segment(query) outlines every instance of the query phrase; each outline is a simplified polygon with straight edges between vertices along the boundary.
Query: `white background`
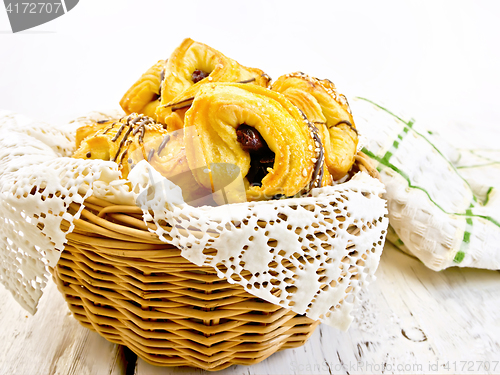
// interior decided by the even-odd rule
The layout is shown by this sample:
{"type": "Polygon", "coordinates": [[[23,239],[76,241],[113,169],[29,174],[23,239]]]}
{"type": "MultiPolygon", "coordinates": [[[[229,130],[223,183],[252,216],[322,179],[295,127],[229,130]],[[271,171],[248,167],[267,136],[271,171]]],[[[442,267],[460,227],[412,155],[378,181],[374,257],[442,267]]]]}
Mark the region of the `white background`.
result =
{"type": "MultiPolygon", "coordinates": [[[[284,73],[300,70],[321,78],[329,78],[349,97],[359,94],[391,105],[391,109],[404,112],[440,126],[448,124],[480,124],[486,129],[495,127],[500,114],[499,98],[500,78],[500,1],[276,1],[234,1],[82,0],[78,5],[64,16],[33,29],[17,34],[11,33],[6,12],[0,8],[0,108],[14,110],[45,121],[61,123],[92,110],[115,108],[126,89],[154,62],[168,57],[185,36],[209,44],[245,65],[259,67],[275,78],[284,73]]],[[[496,143],[485,136],[487,142],[496,143]]]]}

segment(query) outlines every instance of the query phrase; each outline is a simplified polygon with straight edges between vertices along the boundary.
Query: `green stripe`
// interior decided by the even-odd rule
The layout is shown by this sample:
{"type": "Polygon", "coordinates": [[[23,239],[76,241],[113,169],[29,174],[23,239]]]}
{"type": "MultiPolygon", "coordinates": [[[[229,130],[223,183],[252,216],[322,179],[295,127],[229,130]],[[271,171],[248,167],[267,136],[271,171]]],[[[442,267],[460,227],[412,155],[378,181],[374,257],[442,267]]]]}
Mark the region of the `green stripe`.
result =
{"type": "MultiPolygon", "coordinates": [[[[483,150],[472,149],[468,151],[475,156],[484,160],[496,163],[500,162],[499,160],[490,158],[483,155],[476,153],[483,150]]],[[[497,150],[495,151],[500,152],[500,150],[497,150]]]]}
{"type": "Polygon", "coordinates": [[[470,242],[470,237],[471,233],[466,231],[467,232],[464,232],[463,242],[467,244],[471,243],[470,242]]]}
{"type": "Polygon", "coordinates": [[[442,153],[439,149],[422,134],[417,131],[412,127],[414,121],[412,118],[410,121],[406,122],[398,116],[392,112],[378,104],[366,98],[360,97],[355,98],[366,101],[379,108],[396,118],[402,122],[409,126],[409,128],[405,128],[406,133],[410,129],[425,140],[429,144],[435,149],[438,154],[442,156],[443,159],[447,162],[451,169],[455,170],[457,174],[464,182],[470,189],[474,202],[478,202],[477,197],[475,196],[471,187],[467,180],[464,179],[458,172],[456,168],[442,153]]]}
{"type": "Polygon", "coordinates": [[[408,125],[409,125],[412,123],[412,119],[408,122],[405,121],[401,118],[392,112],[376,103],[366,98],[361,97],[357,97],[355,98],[360,99],[368,102],[381,109],[395,117],[402,122],[408,125]]]}
{"type": "MultiPolygon", "coordinates": [[[[466,251],[468,248],[470,243],[470,239],[471,235],[470,228],[466,228],[463,238],[460,250],[457,252],[453,260],[454,262],[458,264],[458,263],[462,262],[465,257],[466,253],[466,251]]],[[[469,217],[465,220],[468,225],[468,226],[472,226],[473,222],[471,218],[469,217]]],[[[466,212],[467,215],[472,215],[471,206],[466,212]]]]}
{"type": "Polygon", "coordinates": [[[484,202],[483,203],[483,204],[485,207],[488,203],[490,194],[493,190],[494,187],[490,187],[487,192],[486,194],[486,198],[484,202]]]}
{"type": "MultiPolygon", "coordinates": [[[[401,142],[407,133],[408,134],[409,129],[413,127],[414,121],[412,118],[408,123],[405,123],[406,125],[401,133],[397,135],[397,137],[401,142]]],[[[392,153],[389,149],[385,154],[382,159],[385,163],[389,163],[390,158],[393,156],[393,151],[392,153]]],[[[398,140],[394,140],[392,147],[395,149],[398,149],[400,143],[398,140]]]]}
{"type": "Polygon", "coordinates": [[[463,151],[467,151],[474,152],[478,151],[485,152],[500,152],[500,149],[491,149],[475,148],[471,149],[467,148],[458,148],[458,150],[463,151]]]}
{"type": "Polygon", "coordinates": [[[390,164],[389,161],[393,154],[389,151],[387,152],[386,153],[381,160],[381,164],[390,164]]]}
{"type": "Polygon", "coordinates": [[[453,260],[454,262],[458,264],[458,263],[462,262],[465,257],[465,253],[462,251],[458,251],[453,260]]]}
{"type": "MultiPolygon", "coordinates": [[[[488,216],[475,214],[472,214],[471,217],[476,217],[481,218],[483,219],[491,222],[497,226],[499,226],[500,228],[500,222],[497,221],[493,218],[488,216]]],[[[454,215],[463,216],[467,216],[464,214],[456,214],[454,215]]]]}
{"type": "MultiPolygon", "coordinates": [[[[407,182],[410,188],[418,189],[424,192],[432,203],[437,207],[443,212],[449,215],[463,216],[470,217],[479,217],[489,221],[496,225],[500,227],[500,223],[491,217],[482,215],[462,213],[451,213],[446,211],[432,199],[429,193],[423,188],[412,184],[408,176],[401,170],[389,162],[377,156],[365,148],[361,150],[367,155],[381,164],[393,170],[404,178],[407,182]]],[[[376,170],[382,170],[379,165],[376,170]]],[[[468,213],[471,210],[467,210],[468,213]]]]}
{"type": "Polygon", "coordinates": [[[500,162],[494,161],[489,163],[466,166],[458,166],[457,169],[475,168],[494,165],[499,165],[500,163],[500,162]]]}
{"type": "Polygon", "coordinates": [[[445,213],[444,209],[435,202],[427,191],[421,187],[412,184],[410,178],[404,172],[394,165],[388,161],[389,157],[387,157],[389,153],[386,153],[383,158],[378,157],[373,153],[365,148],[361,150],[367,155],[381,164],[393,170],[402,176],[407,182],[410,188],[413,188],[421,190],[426,194],[431,202],[441,210],[445,213]]]}

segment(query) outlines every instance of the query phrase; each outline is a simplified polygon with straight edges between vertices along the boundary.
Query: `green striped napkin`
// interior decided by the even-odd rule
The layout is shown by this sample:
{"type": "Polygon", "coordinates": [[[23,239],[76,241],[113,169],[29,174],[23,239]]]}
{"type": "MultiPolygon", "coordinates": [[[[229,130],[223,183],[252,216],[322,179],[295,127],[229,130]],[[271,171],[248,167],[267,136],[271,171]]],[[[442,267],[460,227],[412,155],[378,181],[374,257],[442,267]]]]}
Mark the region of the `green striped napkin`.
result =
{"type": "Polygon", "coordinates": [[[397,115],[381,105],[364,98],[356,98],[351,104],[357,128],[366,140],[363,150],[375,163],[387,190],[386,196],[388,203],[390,229],[386,238],[402,250],[418,258],[428,267],[434,270],[441,270],[452,266],[500,269],[500,162],[500,150],[476,149],[455,149],[430,132],[417,130],[426,125],[417,127],[414,119],[407,119],[397,115]]]}

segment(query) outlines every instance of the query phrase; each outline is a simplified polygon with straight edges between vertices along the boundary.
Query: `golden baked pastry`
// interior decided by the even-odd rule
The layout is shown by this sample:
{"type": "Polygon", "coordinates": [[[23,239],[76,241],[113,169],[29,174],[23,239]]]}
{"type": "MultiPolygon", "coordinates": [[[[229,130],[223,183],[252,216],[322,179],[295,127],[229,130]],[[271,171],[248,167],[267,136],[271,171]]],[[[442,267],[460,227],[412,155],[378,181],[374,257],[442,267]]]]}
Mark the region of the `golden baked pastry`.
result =
{"type": "Polygon", "coordinates": [[[212,203],[211,191],[199,185],[194,178],[187,162],[183,132],[167,132],[161,124],[157,124],[149,117],[134,113],[117,121],[99,122],[79,128],[77,132],[77,149],[72,157],[87,159],[99,159],[117,162],[123,178],[127,178],[132,168],[142,160],[146,160],[161,174],[182,188],[184,200],[193,205],[212,203]]]}
{"type": "Polygon", "coordinates": [[[204,84],[210,82],[232,82],[249,83],[266,87],[268,86],[270,79],[262,70],[253,68],[244,67],[234,60],[227,57],[220,52],[206,45],[188,38],[184,40],[178,48],[172,53],[165,66],[165,77],[161,85],[161,103],[156,112],[158,121],[164,123],[168,122],[167,118],[172,112],[189,107],[198,89],[204,84]]]}
{"type": "Polygon", "coordinates": [[[160,60],[141,76],[121,99],[120,104],[129,115],[118,121],[98,122],[77,130],[75,157],[110,160],[117,163],[125,179],[135,164],[145,159],[164,176],[181,186],[186,201],[206,201],[205,197],[214,195],[219,204],[220,193],[224,194],[224,203],[298,196],[307,192],[312,188],[330,185],[346,176],[354,163],[358,139],[354,123],[347,101],[343,95],[339,94],[331,81],[313,78],[301,73],[283,75],[269,88],[270,79],[262,70],[243,66],[207,45],[186,38],[167,60],[160,60]],[[226,199],[225,193],[234,195],[226,199]]]}
{"type": "Polygon", "coordinates": [[[156,107],[160,104],[159,99],[161,95],[161,83],[163,79],[165,60],[160,60],[143,74],[129,89],[122,98],[120,102],[120,105],[126,114],[137,113],[147,115],[156,121],[156,107]]]}
{"type": "Polygon", "coordinates": [[[280,76],[272,86],[272,90],[281,93],[286,97],[305,114],[308,119],[318,127],[325,153],[325,163],[334,180],[338,180],[344,177],[352,167],[357,147],[358,137],[354,122],[346,99],[343,95],[338,93],[333,83],[328,80],[320,80],[299,72],[280,76]]]}
{"type": "Polygon", "coordinates": [[[189,107],[185,107],[177,110],[171,113],[165,118],[164,123],[165,126],[167,130],[171,132],[179,130],[183,128],[184,124],[184,118],[185,114],[189,107]]]}
{"type": "Polygon", "coordinates": [[[212,166],[219,165],[237,166],[245,182],[246,198],[250,200],[270,199],[277,196],[291,197],[321,185],[323,161],[323,151],[317,130],[293,104],[280,94],[259,86],[234,83],[215,83],[202,85],[199,89],[190,108],[186,113],[184,125],[187,159],[197,181],[209,189],[215,184],[206,174],[196,171],[200,165],[212,166]]]}
{"type": "MultiPolygon", "coordinates": [[[[98,159],[117,162],[123,178],[126,178],[131,168],[141,160],[148,158],[148,154],[144,147],[144,143],[163,137],[167,134],[166,130],[160,125],[155,123],[150,117],[140,114],[134,113],[114,122],[108,122],[101,125],[107,125],[95,133],[82,140],[78,148],[72,156],[76,158],[89,159],[98,159]]],[[[88,131],[95,129],[97,124],[85,126],[88,131]]],[[[81,129],[82,133],[87,130],[81,129]]]]}
{"type": "Polygon", "coordinates": [[[194,206],[203,205],[214,205],[212,197],[212,190],[204,187],[197,183],[189,166],[186,155],[186,151],[184,139],[184,133],[183,130],[163,133],[161,137],[151,137],[144,144],[146,159],[158,172],[181,188],[184,201],[194,206]]]}
{"type": "Polygon", "coordinates": [[[98,121],[89,125],[78,128],[76,132],[76,148],[77,150],[80,146],[82,141],[86,138],[95,134],[100,130],[110,126],[112,123],[116,121],[117,120],[101,120],[103,121],[98,121]]]}
{"type": "Polygon", "coordinates": [[[323,175],[321,183],[321,187],[330,186],[334,184],[334,182],[333,178],[328,169],[325,162],[323,164],[323,175]]]}

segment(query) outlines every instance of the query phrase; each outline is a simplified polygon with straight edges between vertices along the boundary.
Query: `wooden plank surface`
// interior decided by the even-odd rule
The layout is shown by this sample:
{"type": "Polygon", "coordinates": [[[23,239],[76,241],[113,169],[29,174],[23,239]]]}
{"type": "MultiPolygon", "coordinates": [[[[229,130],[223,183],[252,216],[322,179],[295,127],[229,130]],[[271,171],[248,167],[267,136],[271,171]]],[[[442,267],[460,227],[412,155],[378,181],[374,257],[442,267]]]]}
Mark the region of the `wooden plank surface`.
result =
{"type": "MultiPolygon", "coordinates": [[[[319,327],[305,346],[277,353],[261,363],[253,366],[233,366],[219,373],[223,374],[294,374],[435,373],[500,373],[500,272],[483,270],[454,268],[439,272],[430,271],[417,260],[396,250],[392,245],[386,244],[376,279],[364,295],[364,302],[348,332],[342,332],[323,325],[319,327]]],[[[82,327],[72,318],[56,288],[51,282],[42,300],[39,311],[35,316],[30,316],[22,310],[4,288],[0,287],[0,374],[85,374],[89,375],[112,374],[154,375],[159,374],[201,374],[206,372],[187,368],[172,368],[156,367],[139,360],[121,347],[108,342],[97,334],[82,327]]]]}
{"type": "Polygon", "coordinates": [[[4,287],[0,285],[0,374],[11,375],[23,375],[28,374],[39,375],[102,374],[117,375],[126,373],[127,363],[123,347],[110,343],[97,334],[81,326],[71,315],[62,296],[58,291],[54,283],[50,281],[39,306],[39,311],[33,316],[22,309],[4,287]]]}

